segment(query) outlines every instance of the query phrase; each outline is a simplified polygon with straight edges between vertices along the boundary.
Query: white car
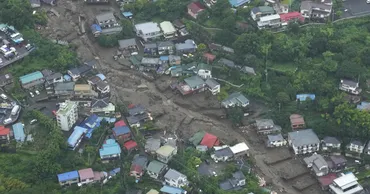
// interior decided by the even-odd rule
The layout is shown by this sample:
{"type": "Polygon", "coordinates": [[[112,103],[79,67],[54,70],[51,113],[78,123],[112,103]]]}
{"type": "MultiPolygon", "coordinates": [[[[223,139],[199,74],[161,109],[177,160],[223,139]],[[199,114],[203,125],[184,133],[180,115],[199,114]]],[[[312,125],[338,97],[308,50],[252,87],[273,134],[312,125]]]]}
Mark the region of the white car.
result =
{"type": "Polygon", "coordinates": [[[5,125],[10,123],[11,121],[12,123],[12,119],[10,118],[8,118],[3,121],[3,122],[5,125]]]}
{"type": "Polygon", "coordinates": [[[29,93],[32,98],[34,97],[34,94],[31,92],[29,93]]]}
{"type": "Polygon", "coordinates": [[[5,94],[1,94],[0,97],[5,100],[7,100],[8,99],[6,95],[5,94]]]}
{"type": "Polygon", "coordinates": [[[37,122],[37,119],[34,119],[30,121],[30,123],[31,125],[37,122]]]}
{"type": "Polygon", "coordinates": [[[370,0],[367,0],[366,3],[369,4],[370,4],[370,0]]]}
{"type": "Polygon", "coordinates": [[[39,95],[41,93],[37,90],[35,91],[36,95],[39,95]]]}

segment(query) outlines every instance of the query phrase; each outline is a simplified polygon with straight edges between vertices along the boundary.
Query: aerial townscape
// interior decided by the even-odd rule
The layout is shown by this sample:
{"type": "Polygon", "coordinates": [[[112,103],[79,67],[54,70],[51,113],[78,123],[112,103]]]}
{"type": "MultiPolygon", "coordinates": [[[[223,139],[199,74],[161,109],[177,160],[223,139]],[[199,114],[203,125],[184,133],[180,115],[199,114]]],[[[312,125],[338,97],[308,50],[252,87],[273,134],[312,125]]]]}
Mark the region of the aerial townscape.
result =
{"type": "Polygon", "coordinates": [[[0,194],[11,194],[160,194],[370,194],[370,0],[54,0],[7,0],[0,3],[0,194]]]}

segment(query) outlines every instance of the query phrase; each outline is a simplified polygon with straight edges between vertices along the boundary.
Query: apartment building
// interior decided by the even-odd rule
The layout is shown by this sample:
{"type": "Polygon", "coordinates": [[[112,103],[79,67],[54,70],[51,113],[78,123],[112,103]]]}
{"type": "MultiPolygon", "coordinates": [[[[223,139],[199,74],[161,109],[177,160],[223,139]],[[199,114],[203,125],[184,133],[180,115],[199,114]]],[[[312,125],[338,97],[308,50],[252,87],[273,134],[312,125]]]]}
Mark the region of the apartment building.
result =
{"type": "Polygon", "coordinates": [[[59,108],[57,112],[56,113],[56,117],[58,125],[63,131],[69,131],[76,121],[77,121],[78,117],[78,106],[77,102],[70,101],[66,101],[63,103],[61,103],[59,108]]]}
{"type": "Polygon", "coordinates": [[[289,146],[291,146],[293,150],[296,155],[301,154],[311,153],[319,151],[320,144],[320,140],[312,129],[306,129],[304,130],[296,131],[288,133],[288,142],[289,146]]]}
{"type": "Polygon", "coordinates": [[[269,28],[273,28],[280,27],[281,22],[279,14],[273,14],[275,15],[270,15],[261,17],[259,21],[257,23],[259,29],[269,28]]]}
{"type": "Polygon", "coordinates": [[[152,40],[157,39],[163,35],[160,28],[157,23],[153,22],[148,22],[144,23],[138,24],[135,25],[135,29],[137,36],[141,37],[144,41],[148,41],[152,40]]]}

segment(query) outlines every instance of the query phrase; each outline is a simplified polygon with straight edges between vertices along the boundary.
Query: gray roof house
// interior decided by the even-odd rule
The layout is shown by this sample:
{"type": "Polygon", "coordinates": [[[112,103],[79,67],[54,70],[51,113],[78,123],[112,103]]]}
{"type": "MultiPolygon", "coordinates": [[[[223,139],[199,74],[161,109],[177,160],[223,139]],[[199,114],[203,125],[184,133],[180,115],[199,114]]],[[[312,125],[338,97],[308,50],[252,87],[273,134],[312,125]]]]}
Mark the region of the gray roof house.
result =
{"type": "Polygon", "coordinates": [[[224,161],[228,161],[232,159],[234,155],[230,147],[227,146],[227,147],[215,150],[214,154],[211,155],[211,158],[216,162],[221,161],[226,162],[224,161]]]}
{"type": "Polygon", "coordinates": [[[312,168],[316,176],[321,177],[319,176],[323,176],[329,173],[329,168],[328,164],[324,158],[319,154],[313,154],[312,156],[304,158],[304,162],[305,162],[308,168],[312,168]]]}
{"type": "Polygon", "coordinates": [[[195,44],[194,40],[188,39],[183,43],[181,43],[175,44],[176,50],[176,52],[180,54],[187,53],[192,53],[196,51],[197,47],[196,42],[195,44]]]}
{"type": "Polygon", "coordinates": [[[225,108],[233,107],[236,106],[245,107],[249,105],[249,101],[244,95],[239,92],[235,92],[230,95],[224,100],[221,103],[221,105],[225,108]]]}
{"type": "Polygon", "coordinates": [[[51,75],[45,76],[45,79],[46,83],[44,84],[48,85],[53,84],[59,82],[63,82],[64,78],[63,80],[63,75],[61,73],[57,72],[58,73],[52,73],[51,75]]]}
{"type": "Polygon", "coordinates": [[[149,153],[155,154],[156,150],[158,150],[160,148],[161,144],[161,143],[160,139],[150,138],[146,140],[145,149],[146,152],[149,153]]]}
{"type": "Polygon", "coordinates": [[[300,13],[301,13],[303,17],[308,18],[322,18],[322,19],[326,18],[331,15],[330,14],[332,9],[332,2],[326,1],[302,1],[301,4],[300,9],[300,13]]]}
{"type": "Polygon", "coordinates": [[[205,85],[206,84],[209,91],[214,95],[218,94],[220,91],[220,85],[215,79],[209,78],[205,81],[205,85]]]}
{"type": "Polygon", "coordinates": [[[311,129],[304,129],[306,130],[301,130],[288,133],[288,144],[292,147],[295,154],[303,154],[317,152],[319,149],[320,145],[320,141],[315,132],[311,129]]]}
{"type": "Polygon", "coordinates": [[[219,63],[226,66],[230,68],[235,68],[236,66],[234,62],[228,59],[222,58],[217,62],[219,63]]]}
{"type": "Polygon", "coordinates": [[[281,131],[281,127],[277,125],[275,125],[272,119],[257,119],[256,122],[257,132],[263,134],[279,133],[281,131]]]}
{"type": "Polygon", "coordinates": [[[347,162],[346,158],[344,156],[340,155],[332,155],[331,157],[330,155],[330,160],[328,161],[329,167],[332,172],[338,172],[344,170],[346,166],[347,162]]]}
{"type": "Polygon", "coordinates": [[[242,189],[242,185],[243,187],[246,183],[246,179],[244,175],[241,171],[237,171],[232,174],[232,178],[230,178],[220,183],[220,185],[219,185],[222,190],[229,191],[238,190],[242,189]]]}
{"type": "Polygon", "coordinates": [[[267,136],[267,147],[280,147],[286,145],[287,142],[281,134],[279,133],[280,134],[268,135],[267,136]]]}
{"type": "Polygon", "coordinates": [[[54,89],[55,95],[62,96],[69,96],[74,94],[74,92],[75,82],[59,82],[54,85],[54,89]]]}
{"type": "Polygon", "coordinates": [[[201,87],[203,87],[205,83],[199,76],[193,76],[185,79],[184,80],[189,87],[190,85],[190,88],[195,89],[201,87]]]}
{"type": "Polygon", "coordinates": [[[334,137],[326,136],[326,138],[325,136],[321,142],[323,152],[324,151],[332,152],[336,152],[340,154],[341,143],[338,139],[334,137]]]}
{"type": "Polygon", "coordinates": [[[96,15],[96,20],[97,24],[101,27],[102,31],[101,33],[104,34],[108,35],[109,34],[114,34],[118,33],[122,31],[122,27],[120,25],[117,21],[113,13],[114,12],[105,12],[107,13],[103,13],[96,15]]]}
{"type": "Polygon", "coordinates": [[[245,67],[242,67],[241,71],[247,74],[256,75],[254,68],[247,66],[243,66],[245,67]]]}
{"type": "Polygon", "coordinates": [[[146,155],[136,154],[133,159],[132,162],[132,164],[135,164],[139,166],[144,170],[147,168],[148,161],[149,161],[147,156],[146,155]]]}
{"type": "Polygon", "coordinates": [[[359,140],[353,139],[346,147],[346,151],[345,155],[349,157],[360,158],[360,157],[364,150],[366,144],[359,140]]]}
{"type": "Polygon", "coordinates": [[[132,53],[133,52],[137,52],[138,50],[138,48],[137,43],[135,38],[130,38],[132,39],[126,39],[120,40],[118,41],[119,47],[119,49],[123,51],[126,50],[132,53]]]}
{"type": "Polygon", "coordinates": [[[188,185],[189,181],[188,183],[187,177],[183,174],[173,169],[169,169],[165,175],[164,176],[166,184],[167,184],[174,187],[182,187],[188,185]]]}
{"type": "Polygon", "coordinates": [[[156,160],[154,160],[150,162],[147,168],[147,172],[150,177],[156,179],[160,178],[162,176],[167,169],[169,167],[165,164],[156,160]]]}
{"type": "Polygon", "coordinates": [[[174,52],[175,44],[171,41],[160,41],[162,42],[157,42],[158,52],[159,55],[170,54],[174,54],[174,52]]]}
{"type": "Polygon", "coordinates": [[[144,54],[151,55],[157,55],[157,51],[158,49],[157,43],[145,43],[144,46],[144,54]]]}
{"type": "Polygon", "coordinates": [[[103,108],[108,106],[110,101],[109,98],[110,97],[106,97],[104,98],[93,98],[91,102],[91,108],[103,108]]]}
{"type": "Polygon", "coordinates": [[[210,167],[206,162],[202,162],[204,163],[201,163],[197,169],[197,170],[200,175],[209,176],[207,177],[212,176],[213,176],[213,172],[210,167]]]}
{"type": "Polygon", "coordinates": [[[158,24],[154,22],[148,22],[144,23],[136,24],[134,28],[138,37],[141,37],[144,41],[148,41],[156,39],[162,36],[163,34],[158,24]]]}
{"type": "Polygon", "coordinates": [[[146,57],[142,58],[141,63],[141,65],[146,66],[155,66],[160,64],[161,63],[159,58],[144,58],[146,57]]]}

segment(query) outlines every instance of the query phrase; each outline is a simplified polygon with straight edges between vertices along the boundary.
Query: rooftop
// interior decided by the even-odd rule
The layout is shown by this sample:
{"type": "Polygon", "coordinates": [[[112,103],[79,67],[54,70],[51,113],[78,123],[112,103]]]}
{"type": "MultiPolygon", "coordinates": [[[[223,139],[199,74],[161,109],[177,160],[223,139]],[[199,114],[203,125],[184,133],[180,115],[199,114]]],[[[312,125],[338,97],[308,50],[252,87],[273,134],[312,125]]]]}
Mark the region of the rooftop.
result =
{"type": "Polygon", "coordinates": [[[77,104],[76,102],[67,100],[68,101],[64,101],[66,102],[60,104],[58,111],[55,113],[58,115],[63,115],[70,111],[74,108],[76,108],[77,104]]]}
{"type": "Polygon", "coordinates": [[[74,147],[75,147],[78,141],[84,133],[86,133],[88,129],[78,126],[76,126],[75,125],[74,130],[70,136],[67,141],[69,146],[74,147]]]}
{"type": "Polygon", "coordinates": [[[165,145],[161,147],[156,151],[156,153],[165,157],[167,157],[171,155],[175,150],[175,148],[169,145],[165,145]]]}
{"type": "Polygon", "coordinates": [[[323,186],[327,186],[333,183],[333,182],[337,177],[338,176],[334,173],[328,173],[330,174],[320,177],[319,178],[319,183],[323,186]]]}
{"type": "Polygon", "coordinates": [[[136,31],[140,31],[143,34],[147,34],[159,32],[162,30],[159,27],[157,23],[153,22],[145,22],[147,23],[136,24],[135,27],[136,31]]]}
{"type": "Polygon", "coordinates": [[[205,83],[205,84],[211,88],[215,88],[215,87],[220,85],[217,81],[211,78],[210,78],[206,80],[205,83]]]}
{"type": "Polygon", "coordinates": [[[320,141],[315,133],[312,129],[307,129],[303,130],[291,132],[289,132],[288,135],[290,138],[294,146],[303,146],[313,144],[319,144],[320,142],[320,141]]]}
{"type": "Polygon", "coordinates": [[[292,114],[290,117],[290,121],[292,125],[305,124],[305,122],[303,116],[298,114],[292,114]]]}
{"type": "Polygon", "coordinates": [[[54,90],[57,91],[73,91],[75,86],[75,82],[57,82],[59,83],[55,83],[54,86],[54,90]]]}
{"type": "Polygon", "coordinates": [[[199,2],[193,2],[191,3],[186,7],[192,11],[190,12],[197,13],[205,9],[205,7],[199,2]]]}
{"type": "Polygon", "coordinates": [[[135,38],[130,38],[132,39],[126,39],[120,40],[118,41],[119,45],[119,48],[122,49],[129,48],[127,47],[137,46],[137,43],[135,38]]]}
{"type": "Polygon", "coordinates": [[[198,131],[198,132],[194,134],[190,139],[189,137],[189,141],[193,143],[194,147],[195,146],[199,145],[203,138],[206,132],[204,131],[198,131]]]}
{"type": "Polygon", "coordinates": [[[11,134],[10,133],[10,129],[8,128],[3,127],[5,126],[0,126],[0,136],[3,136],[11,134]]]}
{"type": "Polygon", "coordinates": [[[172,33],[176,32],[176,30],[171,22],[167,21],[164,21],[160,23],[160,26],[162,30],[164,33],[164,34],[168,33],[172,33]]]}
{"type": "Polygon", "coordinates": [[[162,169],[167,167],[167,165],[163,163],[156,160],[152,160],[149,164],[147,168],[147,170],[152,172],[158,174],[160,173],[162,169]]]}
{"type": "Polygon", "coordinates": [[[115,16],[114,18],[113,12],[107,12],[105,13],[101,13],[103,14],[96,15],[96,19],[98,23],[102,22],[105,23],[105,21],[110,20],[114,20],[115,22],[115,16]]]}
{"type": "Polygon", "coordinates": [[[186,191],[180,188],[169,186],[166,185],[164,186],[160,189],[161,192],[171,194],[184,194],[186,191]]]}
{"type": "Polygon", "coordinates": [[[332,144],[340,144],[341,142],[335,137],[328,136],[324,137],[322,141],[325,143],[332,144]]]}
{"type": "Polygon", "coordinates": [[[176,49],[177,51],[186,50],[184,51],[191,49],[196,49],[197,47],[197,46],[194,41],[195,40],[188,39],[183,43],[179,43],[175,44],[176,49]]]}
{"type": "Polygon", "coordinates": [[[93,179],[94,177],[94,173],[92,169],[90,168],[85,168],[87,169],[82,169],[78,171],[80,178],[80,180],[93,179]]]}
{"type": "Polygon", "coordinates": [[[26,136],[25,136],[23,124],[21,123],[17,123],[13,125],[12,126],[15,140],[18,141],[22,142],[24,141],[26,136]]]}
{"type": "Polygon", "coordinates": [[[20,77],[20,80],[22,84],[26,84],[42,78],[44,77],[42,73],[39,71],[38,71],[28,74],[25,75],[20,77]]]}
{"type": "Polygon", "coordinates": [[[164,174],[164,178],[171,180],[171,179],[176,180],[180,177],[186,177],[185,175],[173,169],[169,169],[165,175],[164,174]]]}
{"type": "Polygon", "coordinates": [[[69,180],[78,179],[79,177],[78,171],[69,171],[71,172],[67,172],[60,174],[57,175],[59,183],[60,182],[64,182],[69,180]]]}
{"type": "Polygon", "coordinates": [[[92,89],[92,87],[88,84],[75,84],[74,90],[77,91],[91,91],[92,89]]]}
{"type": "Polygon", "coordinates": [[[206,133],[203,138],[201,142],[200,141],[200,145],[204,145],[208,147],[208,148],[212,148],[215,145],[219,145],[219,141],[217,137],[217,136],[207,133],[206,133]]]}
{"type": "Polygon", "coordinates": [[[243,143],[239,143],[235,145],[230,147],[231,151],[235,154],[237,154],[241,152],[244,152],[249,150],[249,147],[245,144],[247,143],[241,142],[243,143]]]}
{"type": "Polygon", "coordinates": [[[128,141],[124,143],[124,148],[125,146],[126,150],[130,150],[136,147],[137,147],[137,143],[135,141],[131,140],[128,141]]]}
{"type": "Polygon", "coordinates": [[[268,139],[270,142],[277,141],[283,141],[284,139],[282,135],[280,134],[276,134],[274,135],[267,135],[268,139]]]}
{"type": "Polygon", "coordinates": [[[305,163],[310,166],[314,164],[319,170],[321,167],[328,166],[327,162],[326,161],[323,157],[322,155],[318,154],[313,154],[312,156],[304,158],[305,163]]]}
{"type": "Polygon", "coordinates": [[[113,155],[117,155],[121,153],[121,149],[119,144],[113,139],[107,139],[103,144],[101,149],[99,149],[99,153],[101,157],[106,156],[113,155]]]}
{"type": "Polygon", "coordinates": [[[115,135],[118,136],[130,133],[131,132],[129,127],[125,126],[117,126],[119,127],[115,127],[112,129],[115,135]]]}
{"type": "Polygon", "coordinates": [[[127,126],[124,120],[120,120],[116,122],[114,126],[116,127],[127,126]]]}
{"type": "Polygon", "coordinates": [[[161,144],[160,139],[150,138],[146,140],[145,149],[146,150],[151,151],[155,151],[159,149],[161,144]]]}
{"type": "Polygon", "coordinates": [[[205,83],[202,78],[197,75],[190,77],[184,79],[184,80],[186,83],[190,88],[194,88],[199,86],[205,84],[205,83]]]}
{"type": "Polygon", "coordinates": [[[214,153],[216,157],[221,157],[226,156],[230,157],[233,156],[233,153],[230,147],[226,147],[215,151],[214,153]]]}
{"type": "Polygon", "coordinates": [[[272,128],[275,125],[272,119],[257,119],[256,122],[257,128],[260,129],[272,128]]]}
{"type": "Polygon", "coordinates": [[[240,104],[238,103],[244,104],[248,104],[249,102],[249,101],[244,95],[239,92],[235,92],[235,93],[230,94],[226,99],[222,101],[222,104],[227,104],[225,105],[234,104],[240,104]]]}

